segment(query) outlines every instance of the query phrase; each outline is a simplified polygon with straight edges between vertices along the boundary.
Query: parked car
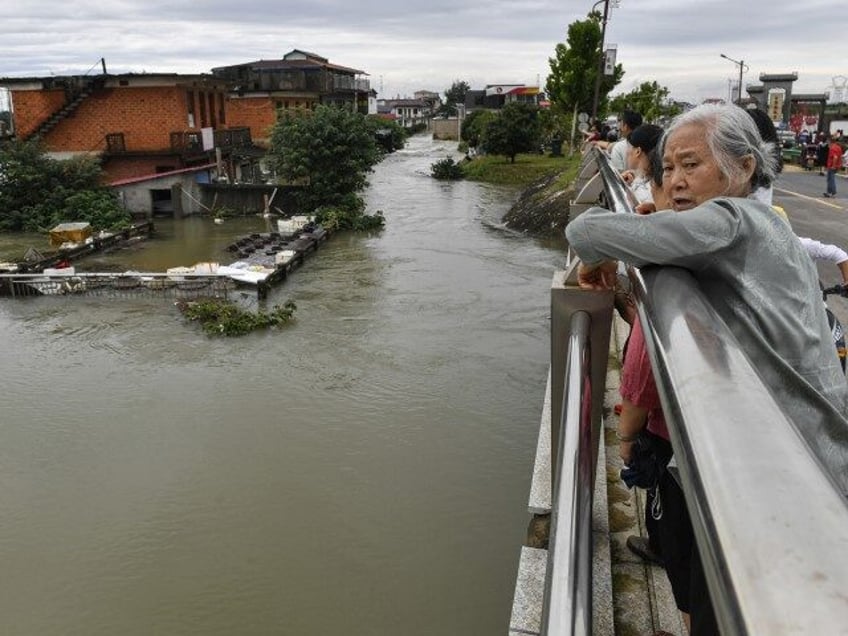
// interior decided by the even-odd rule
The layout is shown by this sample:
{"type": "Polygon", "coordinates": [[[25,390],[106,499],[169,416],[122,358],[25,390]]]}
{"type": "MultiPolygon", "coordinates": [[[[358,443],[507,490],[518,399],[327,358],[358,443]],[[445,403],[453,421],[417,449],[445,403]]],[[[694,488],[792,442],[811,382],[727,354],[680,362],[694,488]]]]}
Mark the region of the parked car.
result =
{"type": "Polygon", "coordinates": [[[796,144],[796,136],[792,131],[788,130],[782,130],[778,132],[778,137],[783,148],[793,148],[796,144]]]}

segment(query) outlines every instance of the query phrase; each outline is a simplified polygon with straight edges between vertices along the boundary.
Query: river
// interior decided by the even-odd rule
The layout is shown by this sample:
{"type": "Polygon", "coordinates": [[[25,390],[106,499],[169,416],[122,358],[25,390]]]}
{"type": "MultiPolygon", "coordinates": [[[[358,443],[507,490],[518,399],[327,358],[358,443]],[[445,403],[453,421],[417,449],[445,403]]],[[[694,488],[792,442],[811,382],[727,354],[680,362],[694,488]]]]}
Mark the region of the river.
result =
{"type": "MultiPolygon", "coordinates": [[[[383,210],[387,228],[371,234],[335,235],[268,298],[268,304],[296,301],[296,321],[281,330],[210,340],[165,300],[46,298],[0,301],[4,406],[0,427],[0,633],[19,635],[271,635],[370,636],[497,635],[507,633],[517,564],[529,517],[526,507],[549,356],[549,288],[552,274],[565,261],[560,247],[502,229],[500,219],[516,195],[513,191],[469,182],[439,182],[430,177],[430,164],[455,151],[455,144],[418,136],[377,166],[366,194],[369,211],[383,210]]],[[[250,217],[215,225],[208,218],[157,222],[158,238],[105,258],[110,264],[146,271],[227,258],[223,249],[236,235],[265,230],[265,219],[250,217]]],[[[35,241],[46,248],[45,237],[2,237],[0,251],[35,241]]]]}

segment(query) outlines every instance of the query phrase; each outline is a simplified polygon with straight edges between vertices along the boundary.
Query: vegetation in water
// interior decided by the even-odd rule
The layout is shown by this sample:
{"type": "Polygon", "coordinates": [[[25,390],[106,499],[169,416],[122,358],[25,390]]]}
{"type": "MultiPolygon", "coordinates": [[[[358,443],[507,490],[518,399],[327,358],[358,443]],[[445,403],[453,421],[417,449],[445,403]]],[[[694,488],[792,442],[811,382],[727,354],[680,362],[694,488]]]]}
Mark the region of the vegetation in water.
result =
{"type": "Polygon", "coordinates": [[[331,232],[342,230],[352,230],[356,232],[362,232],[368,230],[381,230],[386,223],[382,210],[378,210],[373,214],[365,214],[361,211],[365,207],[364,203],[355,208],[349,208],[333,206],[324,206],[315,210],[315,222],[331,232]]]}
{"type": "Polygon", "coordinates": [[[204,332],[211,336],[240,336],[256,330],[280,326],[288,322],[292,319],[296,306],[294,302],[288,301],[282,306],[277,305],[269,312],[260,311],[255,313],[244,310],[231,301],[211,298],[188,302],[182,301],[178,302],[177,306],[187,320],[200,323],[204,332]]]}
{"type": "Polygon", "coordinates": [[[464,177],[462,165],[449,156],[444,157],[446,158],[431,164],[431,173],[434,178],[441,180],[458,180],[464,177]]]}

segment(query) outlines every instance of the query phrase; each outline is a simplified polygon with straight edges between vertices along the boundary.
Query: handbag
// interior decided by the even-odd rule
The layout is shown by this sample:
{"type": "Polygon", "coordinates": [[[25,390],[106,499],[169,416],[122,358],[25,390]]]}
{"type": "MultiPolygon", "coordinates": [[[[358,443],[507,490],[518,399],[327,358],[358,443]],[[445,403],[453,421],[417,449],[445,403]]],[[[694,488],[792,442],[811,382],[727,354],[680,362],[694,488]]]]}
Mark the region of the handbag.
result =
{"type": "Polygon", "coordinates": [[[669,442],[644,430],[637,435],[633,446],[629,463],[620,470],[620,476],[628,488],[639,487],[647,490],[655,487],[666,468],[672,455],[672,450],[669,442]]]}

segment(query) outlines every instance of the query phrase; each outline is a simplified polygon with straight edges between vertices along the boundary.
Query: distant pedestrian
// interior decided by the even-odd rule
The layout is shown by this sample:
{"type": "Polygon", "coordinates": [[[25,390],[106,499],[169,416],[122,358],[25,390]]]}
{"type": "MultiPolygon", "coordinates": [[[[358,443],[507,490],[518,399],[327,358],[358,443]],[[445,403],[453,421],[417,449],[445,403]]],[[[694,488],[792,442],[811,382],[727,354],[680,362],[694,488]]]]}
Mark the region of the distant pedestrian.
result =
{"type": "Polygon", "coordinates": [[[816,165],[818,166],[820,175],[825,175],[824,170],[827,160],[829,149],[827,136],[823,133],[819,133],[817,141],[816,160],[816,165]]]}
{"type": "Polygon", "coordinates": [[[627,157],[631,147],[627,139],[631,132],[642,125],[643,119],[641,114],[634,111],[626,110],[621,113],[619,120],[619,128],[620,136],[617,142],[611,145],[608,149],[610,157],[610,163],[617,171],[622,172],[627,169],[627,157]]]}
{"type": "Polygon", "coordinates": [[[842,157],[843,151],[835,136],[831,136],[826,160],[827,178],[827,189],[823,196],[827,198],[835,197],[836,193],[836,175],[842,166],[842,157]]]}

